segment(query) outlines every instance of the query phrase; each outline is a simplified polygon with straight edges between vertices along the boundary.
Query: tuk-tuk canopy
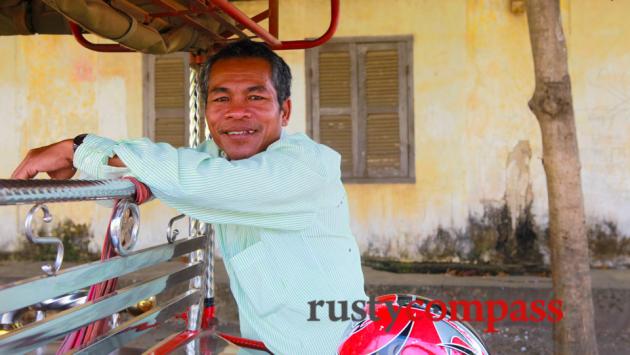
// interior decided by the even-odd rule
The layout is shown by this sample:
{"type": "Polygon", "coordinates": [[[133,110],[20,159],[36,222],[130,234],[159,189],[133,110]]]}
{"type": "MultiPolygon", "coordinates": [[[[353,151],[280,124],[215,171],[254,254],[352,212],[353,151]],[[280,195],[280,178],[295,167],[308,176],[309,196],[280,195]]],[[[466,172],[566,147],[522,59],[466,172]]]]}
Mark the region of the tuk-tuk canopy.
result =
{"type": "Polygon", "coordinates": [[[331,21],[328,30],[319,38],[312,40],[282,41],[278,40],[278,0],[269,0],[267,9],[251,18],[236,7],[228,0],[109,0],[0,0],[0,35],[59,34],[73,34],[79,43],[90,49],[106,52],[119,52],[136,51],[152,54],[164,54],[181,51],[190,52],[194,54],[208,54],[227,42],[238,39],[256,37],[264,41],[274,49],[300,49],[313,47],[322,44],[331,38],[336,29],[339,7],[339,0],[331,0],[331,21]],[[98,44],[90,42],[82,36],[84,31],[112,40],[116,44],[98,44]],[[268,29],[261,27],[258,23],[268,18],[268,29]]]}

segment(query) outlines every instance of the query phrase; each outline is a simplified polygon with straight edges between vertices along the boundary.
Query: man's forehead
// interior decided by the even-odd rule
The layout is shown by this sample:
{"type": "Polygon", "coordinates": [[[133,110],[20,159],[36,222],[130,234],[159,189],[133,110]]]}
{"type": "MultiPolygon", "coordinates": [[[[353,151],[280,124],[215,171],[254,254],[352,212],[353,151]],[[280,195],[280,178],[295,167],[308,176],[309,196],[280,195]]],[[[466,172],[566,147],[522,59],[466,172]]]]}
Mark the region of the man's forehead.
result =
{"type": "Polygon", "coordinates": [[[265,81],[271,78],[271,66],[267,61],[261,58],[230,58],[226,59],[222,59],[214,63],[209,74],[210,82],[230,80],[231,78],[241,80],[251,78],[251,80],[260,80],[265,81]]]}
{"type": "MultiPolygon", "coordinates": [[[[248,86],[246,82],[245,85],[236,85],[236,90],[243,90],[250,93],[264,92],[271,88],[270,86],[252,84],[254,85],[249,85],[248,86]]],[[[226,93],[232,91],[233,85],[224,86],[219,83],[218,85],[211,85],[209,93],[226,93]]]]}

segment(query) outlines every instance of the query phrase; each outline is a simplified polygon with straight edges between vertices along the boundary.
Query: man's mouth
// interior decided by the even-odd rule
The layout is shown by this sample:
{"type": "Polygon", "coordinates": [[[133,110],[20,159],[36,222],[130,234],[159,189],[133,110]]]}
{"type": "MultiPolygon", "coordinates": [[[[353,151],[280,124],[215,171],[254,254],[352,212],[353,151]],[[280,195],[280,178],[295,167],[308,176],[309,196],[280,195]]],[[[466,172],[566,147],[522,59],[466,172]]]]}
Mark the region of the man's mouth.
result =
{"type": "Polygon", "coordinates": [[[226,131],[223,133],[232,136],[242,136],[251,135],[257,132],[256,130],[234,130],[230,131],[226,131]]]}

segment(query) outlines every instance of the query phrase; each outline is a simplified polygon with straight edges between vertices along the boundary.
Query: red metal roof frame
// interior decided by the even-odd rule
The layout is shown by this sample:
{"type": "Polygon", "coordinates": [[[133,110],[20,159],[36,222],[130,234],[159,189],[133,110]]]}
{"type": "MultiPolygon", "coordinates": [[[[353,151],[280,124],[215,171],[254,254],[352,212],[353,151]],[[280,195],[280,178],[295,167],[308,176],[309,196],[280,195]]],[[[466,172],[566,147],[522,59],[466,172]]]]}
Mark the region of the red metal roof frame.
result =
{"type": "MultiPolygon", "coordinates": [[[[337,28],[339,15],[339,0],[331,0],[331,14],[329,27],[320,37],[310,40],[302,40],[282,41],[278,38],[279,18],[279,0],[268,0],[268,9],[251,18],[227,0],[198,0],[186,10],[178,9],[161,0],[153,0],[153,3],[163,8],[166,11],[148,15],[147,22],[152,17],[179,17],[186,23],[218,40],[227,40],[234,35],[244,38],[248,38],[241,30],[248,29],[275,50],[304,49],[315,47],[323,44],[332,38],[337,28]],[[219,35],[210,31],[189,15],[196,13],[207,13],[227,27],[226,31],[219,35]],[[217,14],[219,10],[236,21],[237,25],[233,25],[217,14]],[[257,23],[268,18],[268,29],[264,28],[257,23]]],[[[98,44],[88,41],[83,35],[81,27],[75,23],[70,22],[70,29],[77,42],[86,48],[100,52],[133,52],[133,50],[118,44],[98,44]]]]}

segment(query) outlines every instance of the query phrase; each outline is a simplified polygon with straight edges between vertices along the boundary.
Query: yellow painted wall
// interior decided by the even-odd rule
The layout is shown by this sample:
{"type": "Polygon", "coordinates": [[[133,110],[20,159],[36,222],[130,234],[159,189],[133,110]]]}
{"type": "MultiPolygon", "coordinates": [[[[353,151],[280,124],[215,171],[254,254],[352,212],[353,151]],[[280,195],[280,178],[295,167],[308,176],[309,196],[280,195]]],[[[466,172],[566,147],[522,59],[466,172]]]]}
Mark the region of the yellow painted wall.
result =
{"type": "MultiPolygon", "coordinates": [[[[412,35],[414,55],[413,65],[416,184],[346,185],[351,204],[352,226],[363,250],[374,254],[420,258],[417,248],[427,236],[434,236],[438,227],[460,233],[466,228],[470,216],[480,218],[485,207],[508,205],[516,216],[533,197],[532,211],[538,223],[545,226],[547,217],[547,200],[539,128],[527,105],[533,91],[534,81],[526,14],[512,14],[509,0],[343,0],[337,37],[412,35]]],[[[623,234],[630,234],[630,180],[630,125],[627,118],[630,106],[626,98],[630,93],[630,43],[626,38],[630,32],[630,24],[624,17],[630,10],[630,2],[574,0],[561,2],[565,32],[568,42],[575,108],[582,159],[586,209],[590,224],[606,219],[618,224],[623,234]]],[[[329,0],[282,0],[280,11],[280,34],[282,39],[299,39],[319,36],[328,25],[329,0]]],[[[306,128],[304,51],[281,52],[293,69],[295,113],[290,128],[299,131],[306,128]]],[[[248,2],[240,4],[251,13],[256,13],[267,1],[248,2]]]]}
{"type": "MultiPolygon", "coordinates": [[[[0,37],[0,52],[3,58],[0,70],[0,149],[3,153],[0,168],[0,176],[7,179],[29,149],[72,137],[83,132],[91,132],[116,139],[142,136],[142,60],[140,54],[103,54],[90,51],[78,45],[71,36],[38,36],[0,37]]],[[[48,204],[56,222],[68,217],[79,223],[91,223],[97,239],[101,241],[111,209],[89,202],[62,204],[48,204]]],[[[0,208],[0,250],[14,248],[22,230],[24,218],[30,206],[9,206],[0,208]]],[[[173,216],[173,212],[156,202],[142,206],[142,215],[145,221],[159,220],[159,224],[145,223],[141,229],[143,236],[141,245],[151,244],[148,235],[158,233],[162,241],[166,222],[154,216],[173,216]]],[[[47,178],[43,173],[38,178],[47,178]]]]}
{"type": "MultiPolygon", "coordinates": [[[[546,193],[538,124],[526,106],[533,90],[533,69],[525,14],[512,14],[508,0],[343,0],[337,37],[413,35],[413,69],[416,184],[345,184],[351,204],[352,226],[363,251],[381,255],[421,258],[417,248],[439,228],[461,233],[466,227],[470,216],[480,217],[485,207],[507,205],[516,216],[530,200],[537,223],[546,225],[546,193]]],[[[142,131],[141,56],[130,54],[97,54],[78,47],[70,37],[33,36],[0,38],[0,50],[4,55],[0,70],[0,111],[5,129],[0,130],[0,146],[5,155],[0,171],[6,177],[29,148],[83,132],[94,132],[113,137],[138,136],[142,131]]],[[[630,65],[630,23],[624,17],[630,10],[630,2],[575,0],[562,2],[563,18],[568,45],[577,125],[582,159],[585,200],[589,222],[607,219],[617,223],[623,233],[630,235],[630,167],[630,126],[626,117],[630,112],[630,76],[627,69],[630,65]]],[[[328,26],[329,0],[281,0],[280,33],[283,40],[319,36],[328,26]]],[[[282,55],[292,67],[294,112],[289,131],[304,131],[306,126],[304,51],[283,51],[282,55]]],[[[162,241],[166,219],[175,213],[155,203],[142,208],[144,243],[162,241]]],[[[102,231],[107,209],[83,204],[58,208],[58,213],[95,224],[95,230],[102,231]]],[[[3,237],[17,232],[26,208],[2,208],[0,232],[3,237]]],[[[266,4],[266,0],[238,3],[247,13],[255,14],[266,4]]]]}

